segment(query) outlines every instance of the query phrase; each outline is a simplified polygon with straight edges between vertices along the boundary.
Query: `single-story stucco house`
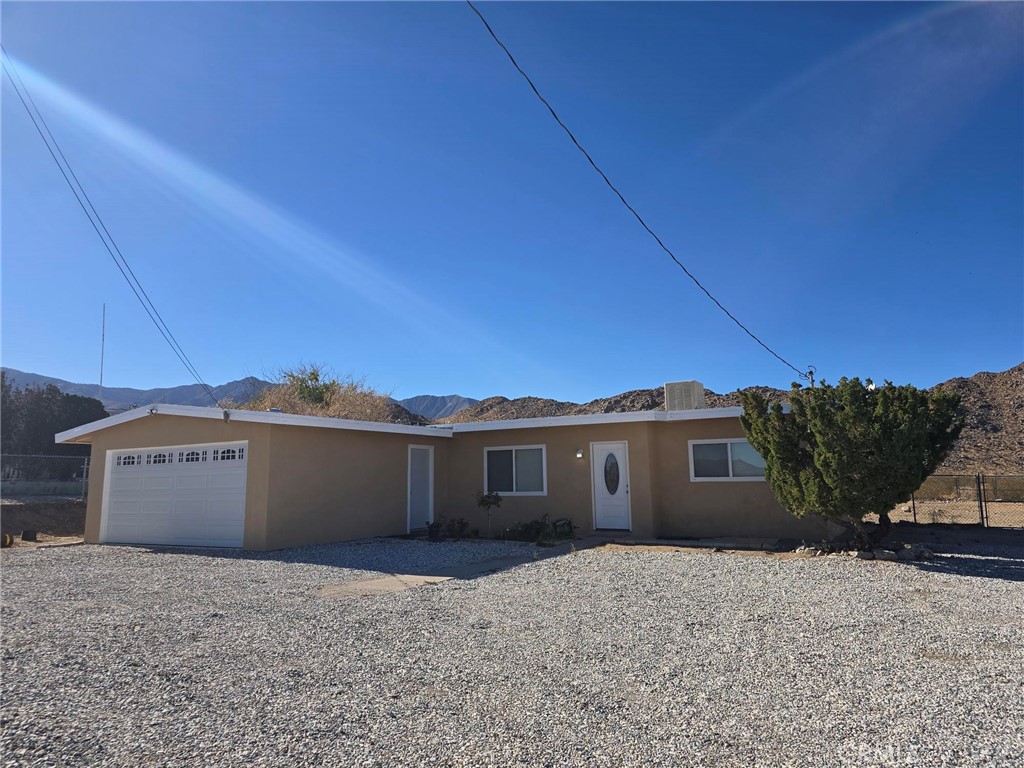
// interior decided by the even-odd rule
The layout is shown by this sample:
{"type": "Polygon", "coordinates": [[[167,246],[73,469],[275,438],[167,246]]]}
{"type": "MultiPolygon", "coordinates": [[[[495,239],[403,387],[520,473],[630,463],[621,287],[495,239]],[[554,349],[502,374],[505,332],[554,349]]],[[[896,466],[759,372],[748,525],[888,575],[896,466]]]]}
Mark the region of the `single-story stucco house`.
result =
{"type": "Polygon", "coordinates": [[[504,502],[492,515],[493,531],[548,515],[551,520],[569,517],[584,535],[601,529],[638,538],[746,537],[823,539],[830,533],[822,519],[796,519],[779,506],[763,476],[763,461],[745,440],[738,408],[703,408],[522,419],[422,427],[264,412],[161,404],[133,410],[57,434],[57,443],[92,444],[85,538],[87,542],[229,547],[268,550],[375,536],[397,535],[424,528],[429,520],[465,518],[471,527],[486,532],[488,519],[476,503],[479,492],[499,491],[504,502]]]}

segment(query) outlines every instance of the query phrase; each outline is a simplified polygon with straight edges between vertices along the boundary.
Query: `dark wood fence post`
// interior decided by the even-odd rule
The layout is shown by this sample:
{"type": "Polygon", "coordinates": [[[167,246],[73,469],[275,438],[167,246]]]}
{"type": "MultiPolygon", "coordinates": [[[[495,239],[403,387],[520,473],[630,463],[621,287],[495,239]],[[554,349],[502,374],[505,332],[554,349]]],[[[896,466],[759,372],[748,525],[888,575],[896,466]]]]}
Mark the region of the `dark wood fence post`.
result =
{"type": "Polygon", "coordinates": [[[913,521],[916,525],[917,521],[916,508],[916,502],[914,493],[912,493],[912,499],[911,497],[912,505],[912,511],[913,521]]]}
{"type": "Polygon", "coordinates": [[[984,527],[986,523],[985,518],[983,481],[981,473],[975,475],[977,491],[977,495],[979,508],[979,524],[984,527]]]}
{"type": "Polygon", "coordinates": [[[83,464],[81,495],[83,500],[87,498],[88,483],[89,475],[89,467],[90,457],[85,457],[83,464]]]}

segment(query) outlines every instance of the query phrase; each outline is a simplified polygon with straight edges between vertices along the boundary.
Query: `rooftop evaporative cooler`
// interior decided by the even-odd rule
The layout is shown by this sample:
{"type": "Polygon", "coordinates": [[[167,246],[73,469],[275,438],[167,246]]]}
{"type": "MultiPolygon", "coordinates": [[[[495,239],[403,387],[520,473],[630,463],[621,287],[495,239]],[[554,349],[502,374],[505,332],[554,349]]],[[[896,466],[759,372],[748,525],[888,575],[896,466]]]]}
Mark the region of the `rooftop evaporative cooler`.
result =
{"type": "Polygon", "coordinates": [[[701,409],[705,408],[705,396],[703,383],[696,381],[682,381],[680,382],[672,382],[664,384],[665,400],[665,409],[668,411],[701,409]]]}

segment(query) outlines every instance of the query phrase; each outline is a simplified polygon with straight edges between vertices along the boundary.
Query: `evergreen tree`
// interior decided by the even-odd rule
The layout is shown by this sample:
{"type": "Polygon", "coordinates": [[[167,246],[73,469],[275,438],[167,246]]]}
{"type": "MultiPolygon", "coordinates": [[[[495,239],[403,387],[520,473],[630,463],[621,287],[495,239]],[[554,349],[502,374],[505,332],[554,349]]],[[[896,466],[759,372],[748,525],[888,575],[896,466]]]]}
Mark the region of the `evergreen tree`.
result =
{"type": "Polygon", "coordinates": [[[835,387],[825,383],[805,390],[795,383],[790,393],[788,413],[778,403],[770,407],[765,397],[752,390],[739,392],[745,414],[740,417],[749,442],[766,461],[765,476],[781,505],[798,517],[814,513],[848,528],[857,548],[868,548],[884,538],[890,527],[888,512],[906,501],[949,453],[964,424],[957,414],[959,395],[924,391],[908,385],[875,387],[871,382],[843,378],[835,387]],[[877,514],[880,525],[870,531],[863,518],[877,514]]]}
{"type": "Polygon", "coordinates": [[[54,434],[104,418],[108,415],[100,401],[92,398],[62,393],[57,387],[51,384],[39,387],[14,388],[4,373],[0,371],[0,442],[3,454],[56,455],[68,454],[75,455],[88,453],[88,446],[62,446],[54,443],[54,434]]]}

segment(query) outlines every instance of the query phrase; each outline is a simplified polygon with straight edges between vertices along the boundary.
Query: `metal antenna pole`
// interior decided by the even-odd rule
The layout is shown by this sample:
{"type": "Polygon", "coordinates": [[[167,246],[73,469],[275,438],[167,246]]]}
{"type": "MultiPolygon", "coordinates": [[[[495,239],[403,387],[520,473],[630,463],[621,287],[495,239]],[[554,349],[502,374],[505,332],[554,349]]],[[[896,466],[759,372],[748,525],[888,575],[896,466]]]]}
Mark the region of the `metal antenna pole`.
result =
{"type": "Polygon", "coordinates": [[[103,391],[103,377],[104,365],[105,343],[105,302],[102,307],[101,345],[100,375],[99,376],[99,398],[102,403],[103,391]]]}

